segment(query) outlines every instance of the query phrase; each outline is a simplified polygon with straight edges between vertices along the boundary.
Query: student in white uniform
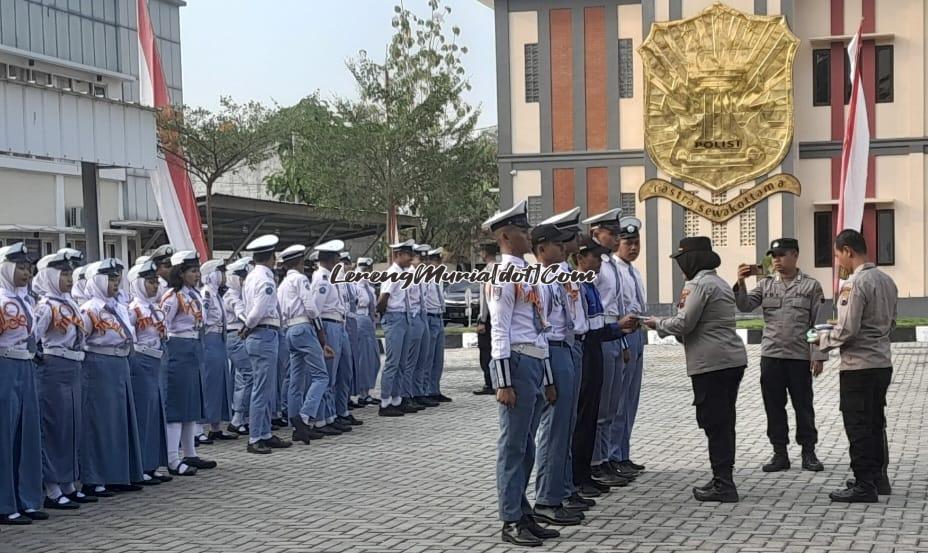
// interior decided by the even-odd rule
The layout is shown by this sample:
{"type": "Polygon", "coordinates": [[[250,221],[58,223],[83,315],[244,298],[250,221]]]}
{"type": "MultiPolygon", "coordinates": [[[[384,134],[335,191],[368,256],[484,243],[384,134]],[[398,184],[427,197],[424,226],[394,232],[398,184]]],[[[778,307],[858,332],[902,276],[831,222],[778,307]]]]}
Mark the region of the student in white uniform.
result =
{"type": "Polygon", "coordinates": [[[199,291],[203,307],[204,329],[203,339],[204,359],[203,367],[204,421],[209,425],[208,440],[233,440],[238,438],[238,433],[226,433],[222,431],[221,421],[232,421],[231,401],[233,388],[232,381],[228,368],[229,362],[225,341],[226,329],[225,309],[219,290],[225,286],[226,276],[226,266],[223,260],[211,260],[204,263],[201,268],[201,286],[199,291]]]}
{"type": "MultiPolygon", "coordinates": [[[[378,374],[380,370],[380,351],[375,330],[379,317],[376,311],[376,295],[373,285],[366,279],[355,284],[358,298],[357,315],[359,338],[359,344],[357,357],[359,368],[357,372],[359,396],[357,401],[361,405],[379,405],[378,401],[371,396],[371,392],[375,387],[378,374]]],[[[365,272],[372,271],[373,261],[370,257],[360,257],[357,263],[358,271],[365,272]]]]}
{"type": "Polygon", "coordinates": [[[226,319],[226,346],[231,365],[232,375],[234,383],[232,400],[233,418],[227,428],[227,432],[248,435],[248,425],[250,401],[252,389],[252,371],[250,361],[240,334],[244,326],[245,314],[242,298],[242,287],[244,280],[254,265],[251,257],[244,257],[227,265],[227,281],[228,287],[223,296],[223,302],[226,319]]]}
{"type": "MultiPolygon", "coordinates": [[[[436,403],[442,403],[451,402],[451,399],[440,392],[440,383],[444,366],[444,346],[445,338],[443,316],[445,309],[444,289],[440,282],[429,282],[422,285],[427,288],[425,311],[427,315],[427,319],[429,338],[429,349],[426,368],[423,372],[421,387],[426,398],[436,403]]],[[[429,265],[437,267],[441,266],[444,249],[440,247],[427,251],[426,256],[426,261],[429,265]]]]}
{"type": "MultiPolygon", "coordinates": [[[[410,347],[410,314],[408,288],[403,288],[400,281],[387,281],[382,284],[377,306],[385,336],[385,358],[381,381],[381,404],[378,416],[391,417],[398,417],[417,411],[402,403],[403,387],[402,377],[405,357],[410,347]]],[[[387,272],[391,274],[399,274],[405,272],[411,264],[414,254],[413,248],[415,244],[412,239],[404,242],[390,245],[393,254],[393,262],[387,272]]]]}

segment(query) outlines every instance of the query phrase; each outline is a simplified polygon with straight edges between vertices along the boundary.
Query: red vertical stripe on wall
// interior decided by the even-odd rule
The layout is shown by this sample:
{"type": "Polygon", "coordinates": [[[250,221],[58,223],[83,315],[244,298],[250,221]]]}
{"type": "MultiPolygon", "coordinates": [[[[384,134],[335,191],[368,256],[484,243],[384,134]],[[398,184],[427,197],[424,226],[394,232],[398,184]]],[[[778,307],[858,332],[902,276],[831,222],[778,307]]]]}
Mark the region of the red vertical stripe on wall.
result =
{"type": "Polygon", "coordinates": [[[573,169],[554,169],[553,174],[553,191],[554,195],[553,208],[555,213],[559,213],[574,208],[576,204],[575,197],[575,173],[573,169]]]}
{"type": "MultiPolygon", "coordinates": [[[[845,72],[844,55],[845,46],[841,42],[831,43],[831,73],[830,77],[831,87],[830,109],[831,115],[831,140],[843,141],[844,127],[844,76],[845,72]]],[[[842,35],[844,31],[844,0],[830,0],[830,30],[832,35],[842,35]]],[[[831,193],[832,199],[838,199],[840,195],[841,154],[831,159],[831,193]]]]}
{"type": "Polygon", "coordinates": [[[608,208],[608,173],[607,168],[603,167],[587,168],[587,208],[588,214],[593,215],[606,211],[608,208]]]}
{"type": "Polygon", "coordinates": [[[844,0],[830,0],[830,27],[832,35],[842,35],[844,31],[844,0]]]}
{"type": "MultiPolygon", "coordinates": [[[[865,40],[862,45],[861,62],[864,90],[869,121],[871,138],[876,138],[876,119],[875,98],[876,94],[875,83],[875,42],[871,40],[865,40]]],[[[866,204],[864,211],[862,225],[864,237],[875,259],[876,244],[876,209],[874,204],[866,204]]],[[[875,33],[875,0],[862,0],[862,33],[875,33]]],[[[866,186],[866,197],[871,198],[877,196],[875,189],[875,179],[876,175],[875,156],[870,155],[868,161],[868,176],[866,186]]]]}
{"type": "MultiPolygon", "coordinates": [[[[605,27],[605,15],[606,11],[604,7],[589,7],[584,9],[585,104],[586,108],[586,150],[605,150],[607,146],[607,91],[605,27]]],[[[617,48],[617,44],[609,46],[613,49],[617,48]]]]}
{"type": "Polygon", "coordinates": [[[552,145],[554,151],[570,151],[574,150],[573,137],[573,109],[574,105],[573,92],[573,62],[571,20],[571,9],[556,9],[550,11],[550,48],[552,92],[551,96],[552,122],[552,145]]]}

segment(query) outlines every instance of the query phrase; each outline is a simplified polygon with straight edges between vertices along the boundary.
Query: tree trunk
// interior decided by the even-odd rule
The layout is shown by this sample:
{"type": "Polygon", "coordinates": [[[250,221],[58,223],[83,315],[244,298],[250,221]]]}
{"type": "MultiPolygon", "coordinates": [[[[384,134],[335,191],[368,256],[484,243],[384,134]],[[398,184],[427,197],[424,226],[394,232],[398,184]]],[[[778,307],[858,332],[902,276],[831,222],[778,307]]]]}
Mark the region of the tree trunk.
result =
{"type": "Polygon", "coordinates": [[[213,182],[206,182],[206,190],[205,207],[207,223],[207,246],[208,250],[207,254],[212,257],[214,242],[214,236],[213,219],[211,205],[211,197],[213,182]]]}

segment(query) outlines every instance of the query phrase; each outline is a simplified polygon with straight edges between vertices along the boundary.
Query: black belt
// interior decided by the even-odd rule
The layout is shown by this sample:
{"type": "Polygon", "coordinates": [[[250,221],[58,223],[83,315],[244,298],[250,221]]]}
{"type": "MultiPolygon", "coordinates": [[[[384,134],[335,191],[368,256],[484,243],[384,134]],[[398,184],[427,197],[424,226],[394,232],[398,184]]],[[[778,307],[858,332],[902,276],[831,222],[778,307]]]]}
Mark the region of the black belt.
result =
{"type": "Polygon", "coordinates": [[[582,334],[575,334],[575,341],[582,343],[586,338],[586,333],[582,334]]]}
{"type": "Polygon", "coordinates": [[[553,346],[560,347],[569,348],[572,346],[567,341],[555,340],[551,340],[548,342],[549,346],[553,346]]]}
{"type": "Polygon", "coordinates": [[[254,329],[268,329],[276,331],[278,331],[281,329],[277,326],[266,324],[259,324],[254,327],[254,329]]]}
{"type": "Polygon", "coordinates": [[[324,321],[338,324],[342,324],[344,321],[339,320],[330,318],[323,318],[320,320],[324,321]]]}

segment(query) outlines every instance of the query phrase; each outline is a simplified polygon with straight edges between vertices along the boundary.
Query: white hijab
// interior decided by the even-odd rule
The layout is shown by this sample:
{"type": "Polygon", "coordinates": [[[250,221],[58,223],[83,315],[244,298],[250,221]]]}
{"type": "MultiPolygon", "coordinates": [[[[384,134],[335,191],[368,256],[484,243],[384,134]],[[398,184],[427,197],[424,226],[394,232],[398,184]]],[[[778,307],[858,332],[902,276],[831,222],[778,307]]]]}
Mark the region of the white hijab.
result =
{"type": "Polygon", "coordinates": [[[88,266],[85,272],[86,278],[86,284],[84,290],[87,299],[99,299],[110,306],[114,302],[114,298],[108,297],[107,293],[108,283],[108,279],[107,275],[98,273],[100,262],[95,262],[88,266]]]}
{"type": "Polygon", "coordinates": [[[148,296],[145,285],[145,279],[139,275],[141,267],[141,264],[134,266],[128,273],[129,289],[132,298],[145,305],[150,305],[157,295],[157,290],[154,296],[148,296]]]}
{"type": "Polygon", "coordinates": [[[3,290],[13,294],[17,294],[17,288],[14,283],[14,272],[16,268],[16,263],[4,259],[0,264],[0,286],[3,290]]]}
{"type": "Polygon", "coordinates": [[[204,286],[208,287],[213,293],[218,293],[219,286],[221,282],[222,276],[222,272],[217,269],[210,272],[211,273],[201,275],[201,280],[204,286]]]}
{"type": "Polygon", "coordinates": [[[60,298],[64,296],[59,287],[60,276],[62,271],[60,269],[52,267],[46,267],[39,270],[33,281],[33,289],[39,296],[50,296],[60,298]]]}
{"type": "Polygon", "coordinates": [[[86,285],[86,280],[80,278],[82,274],[86,277],[87,266],[81,266],[73,270],[73,276],[74,282],[72,288],[71,295],[78,303],[82,303],[88,299],[85,293],[86,285]]]}

